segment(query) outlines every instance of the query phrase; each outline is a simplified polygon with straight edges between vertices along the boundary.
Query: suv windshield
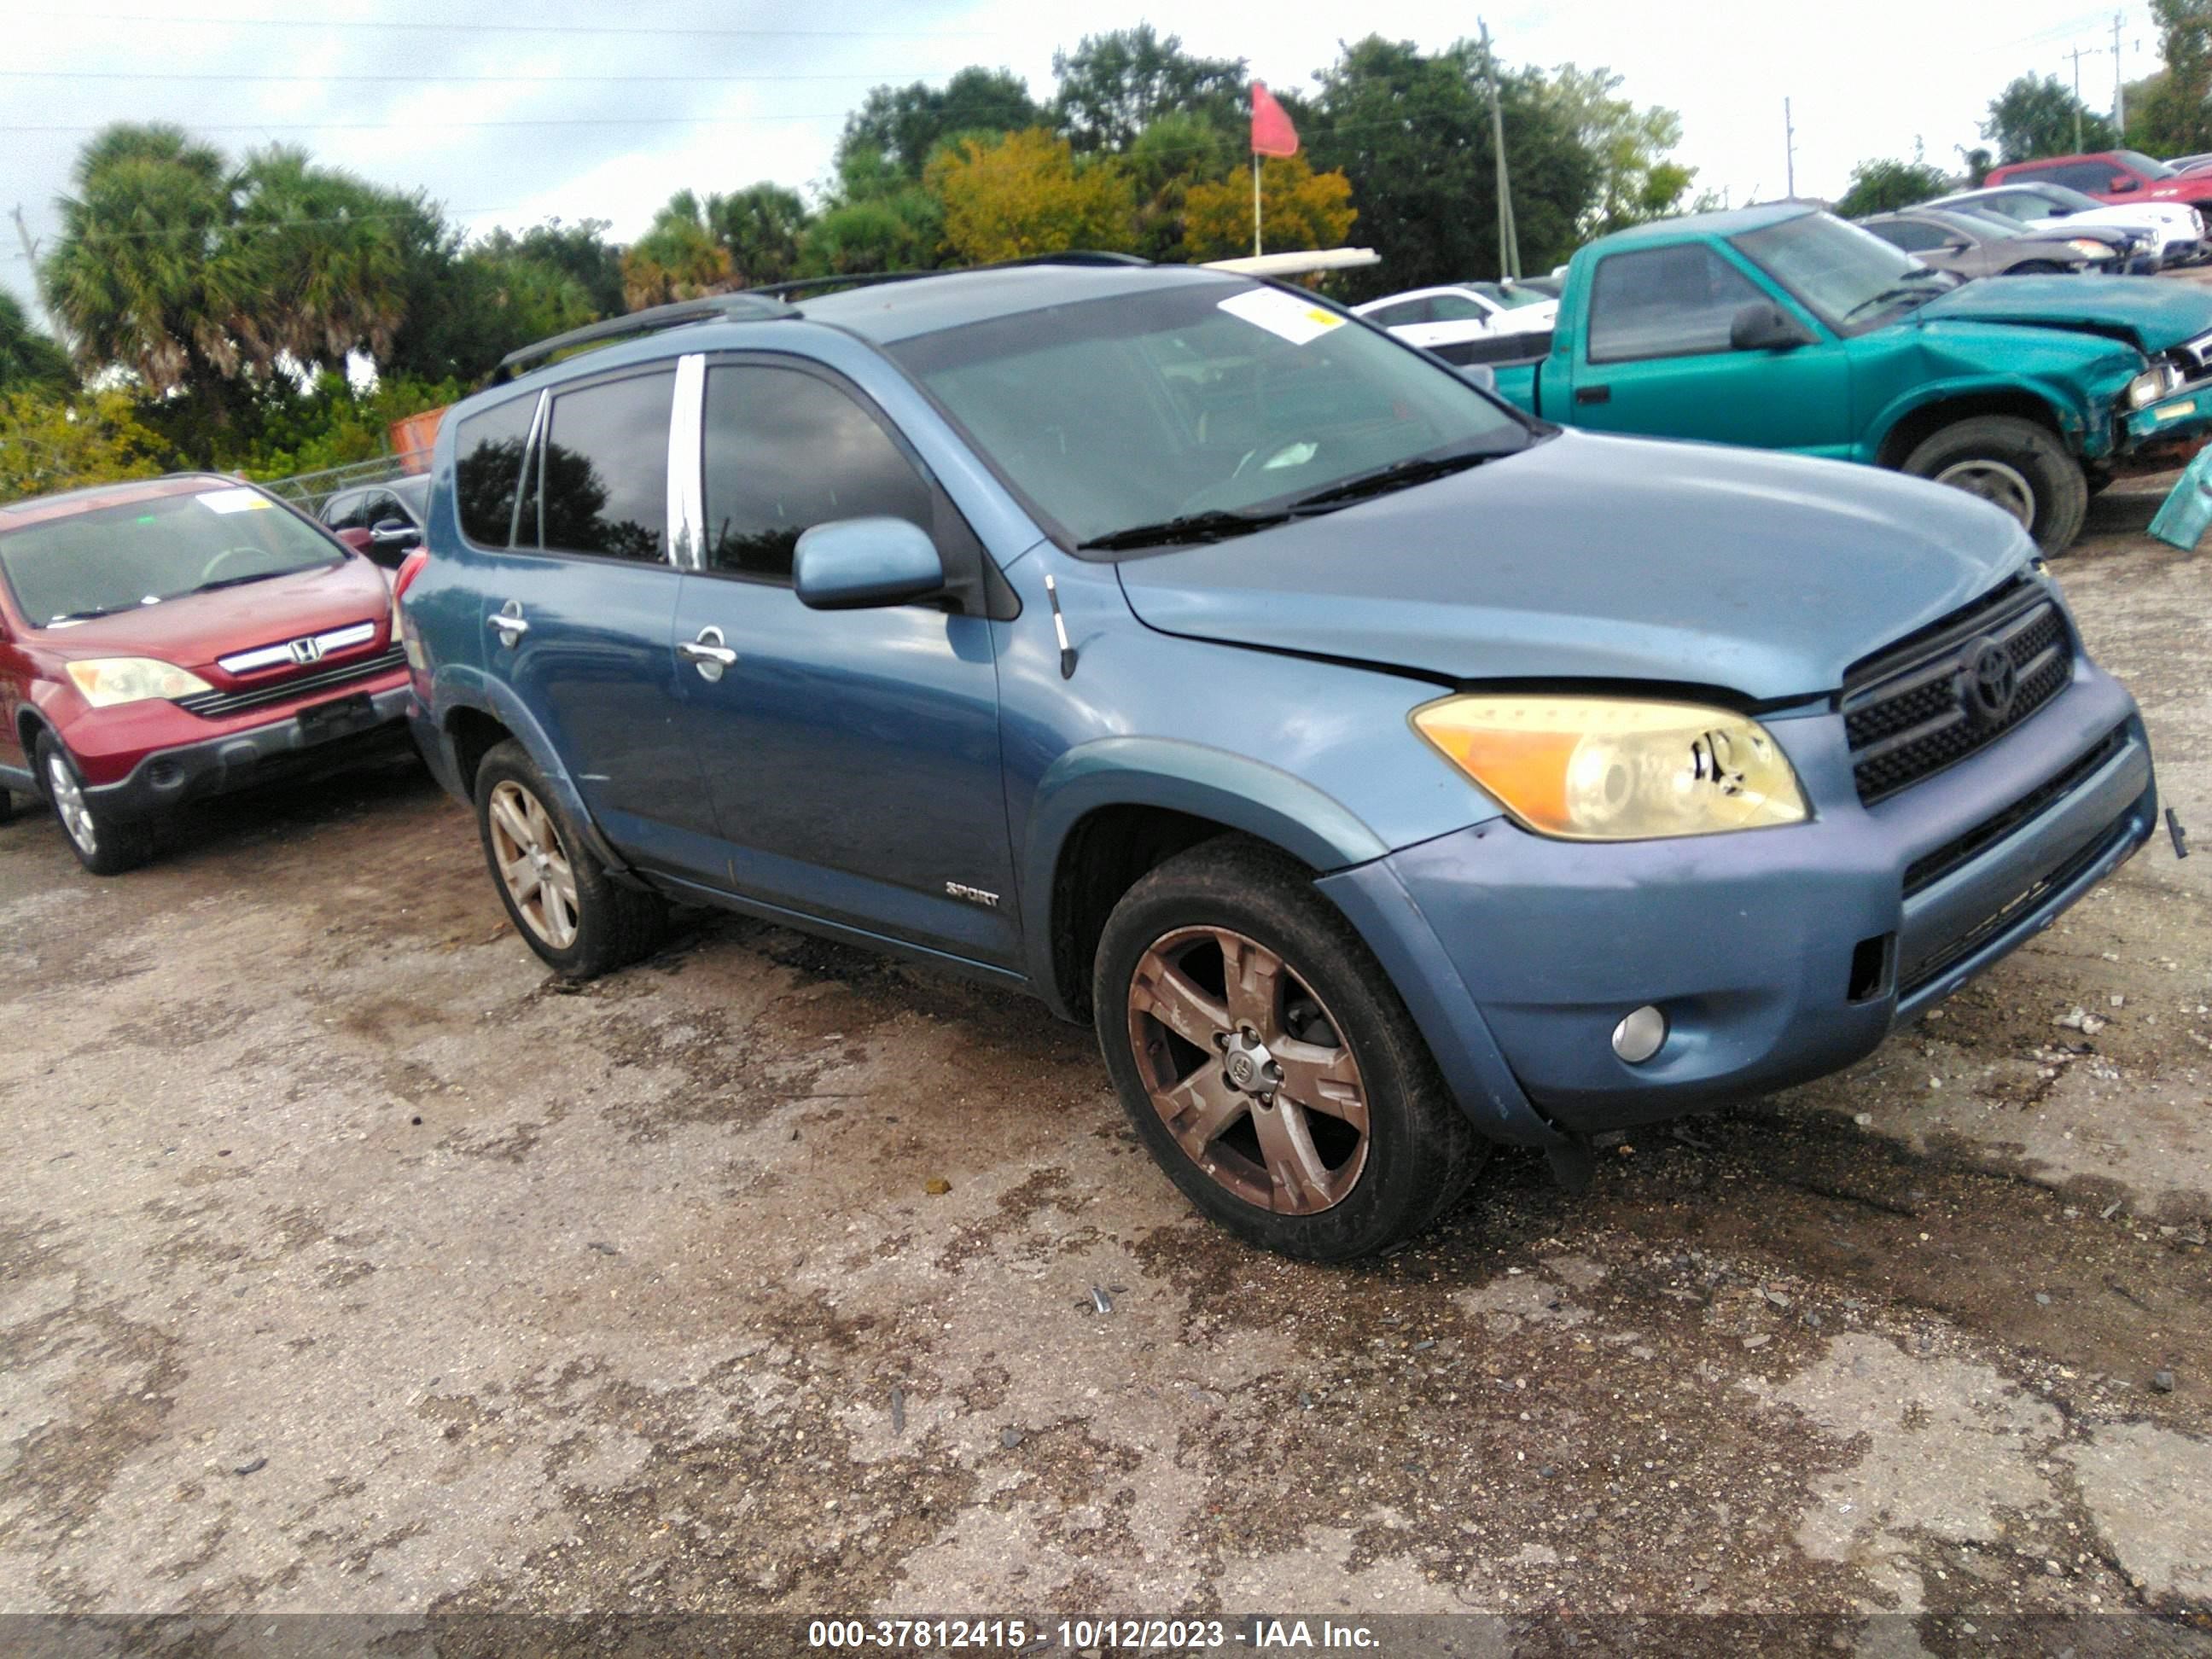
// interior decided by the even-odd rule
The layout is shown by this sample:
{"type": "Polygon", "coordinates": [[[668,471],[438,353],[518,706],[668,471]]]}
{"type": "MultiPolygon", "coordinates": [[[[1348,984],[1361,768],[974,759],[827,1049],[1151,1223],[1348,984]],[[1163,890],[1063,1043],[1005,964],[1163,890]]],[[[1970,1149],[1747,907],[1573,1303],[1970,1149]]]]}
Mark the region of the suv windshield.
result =
{"type": "MultiPolygon", "coordinates": [[[[1208,279],[1002,317],[894,343],[886,349],[923,384],[1000,472],[1071,545],[1211,514],[1188,536],[1158,535],[1155,545],[1234,532],[1237,514],[1258,514],[1414,460],[1515,452],[1530,442],[1529,428],[1455,374],[1369,325],[1271,287],[1208,279]]],[[[1393,476],[1410,484],[1430,474],[1412,468],[1393,476]]]]}
{"type": "Polygon", "coordinates": [[[1834,329],[1851,334],[1878,325],[1895,308],[1925,301],[1956,284],[1956,278],[1935,270],[1875,234],[1825,213],[1809,213],[1735,236],[1732,244],[1834,329]]]}
{"type": "Polygon", "coordinates": [[[2052,204],[2068,212],[2105,210],[2110,204],[2069,186],[2038,180],[2023,186],[2052,204]]]}
{"type": "Polygon", "coordinates": [[[0,536],[0,568],[29,625],[44,628],[176,599],[184,594],[337,564],[345,556],[316,532],[256,489],[236,486],[125,503],[36,524],[0,536]]]}

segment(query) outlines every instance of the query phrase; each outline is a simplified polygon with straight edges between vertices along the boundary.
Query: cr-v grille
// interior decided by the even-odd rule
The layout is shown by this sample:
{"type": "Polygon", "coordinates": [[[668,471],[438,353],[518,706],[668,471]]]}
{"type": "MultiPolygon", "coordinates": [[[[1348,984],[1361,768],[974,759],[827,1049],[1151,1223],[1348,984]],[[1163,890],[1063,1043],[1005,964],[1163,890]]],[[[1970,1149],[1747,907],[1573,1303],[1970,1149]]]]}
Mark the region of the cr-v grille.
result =
{"type": "Polygon", "coordinates": [[[374,656],[271,683],[257,684],[230,692],[213,690],[176,699],[178,706],[204,718],[218,718],[285,701],[372,677],[404,664],[404,647],[397,642],[374,656]]]}
{"type": "Polygon", "coordinates": [[[2063,689],[2072,675],[2073,646],[2057,605],[2039,585],[2015,582],[1959,615],[1857,666],[1846,678],[1842,702],[1857,794],[1868,805],[1884,799],[1973,754],[2033,714],[2063,689]]]}

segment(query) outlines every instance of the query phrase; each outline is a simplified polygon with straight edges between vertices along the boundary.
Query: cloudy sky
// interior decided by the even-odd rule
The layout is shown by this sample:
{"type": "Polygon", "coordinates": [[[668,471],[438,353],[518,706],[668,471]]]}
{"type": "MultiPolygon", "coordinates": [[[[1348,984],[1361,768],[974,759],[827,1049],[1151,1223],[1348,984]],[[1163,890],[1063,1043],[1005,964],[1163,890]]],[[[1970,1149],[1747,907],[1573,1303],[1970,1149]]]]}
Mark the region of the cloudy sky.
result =
{"type": "MultiPolygon", "coordinates": [[[[843,114],[875,83],[942,79],[968,63],[1011,68],[1048,96],[1054,48],[1147,18],[1142,0],[916,0],[889,6],[848,0],[641,0],[625,7],[547,0],[524,10],[410,0],[323,0],[314,9],[264,0],[178,0],[166,11],[138,0],[17,0],[9,7],[13,48],[0,74],[0,210],[20,204],[33,238],[50,237],[72,157],[90,131],[112,120],[161,118],[189,125],[233,151],[283,140],[390,185],[423,188],[471,228],[597,216],[630,236],[676,188],[728,189],[764,178],[801,186],[823,179],[843,114]]],[[[1838,194],[1855,160],[1925,148],[1930,161],[1953,164],[1993,93],[2021,72],[2072,74],[2075,46],[2086,100],[2110,104],[2115,9],[2081,10],[2078,0],[1860,0],[1850,6],[1728,0],[1662,7],[1645,0],[1501,0],[1486,17],[1508,63],[1606,64],[1626,77],[1625,95],[1678,109],[1685,124],[1682,158],[1737,201],[1784,191],[1783,99],[1793,100],[1800,191],[1838,194]]],[[[1435,0],[1368,0],[1346,12],[1272,0],[1188,0],[1148,15],[1198,53],[1247,58],[1258,78],[1302,88],[1356,28],[1438,47],[1474,29],[1473,12],[1435,0]]],[[[2139,77],[2156,61],[2146,0],[2130,0],[2119,11],[2125,72],[2139,77]]],[[[30,269],[9,228],[0,245],[0,281],[28,297],[30,269]]]]}

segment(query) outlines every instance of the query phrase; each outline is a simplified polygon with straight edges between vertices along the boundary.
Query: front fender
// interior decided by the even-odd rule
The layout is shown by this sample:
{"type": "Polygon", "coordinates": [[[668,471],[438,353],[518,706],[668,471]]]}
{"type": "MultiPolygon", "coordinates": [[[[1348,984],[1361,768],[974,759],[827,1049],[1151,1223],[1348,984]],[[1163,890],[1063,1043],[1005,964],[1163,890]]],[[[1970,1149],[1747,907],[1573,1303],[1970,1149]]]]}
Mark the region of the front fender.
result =
{"type": "Polygon", "coordinates": [[[2089,399],[2061,381],[2041,376],[1962,374],[1920,384],[1897,397],[1877,414],[1862,438],[1856,458],[1865,464],[1876,464],[1897,425],[1918,412],[1946,403],[1978,401],[1996,396],[2014,398],[2030,395],[2045,407],[2055,426],[2075,453],[2094,458],[2112,447],[2111,398],[2089,399]]]}
{"type": "Polygon", "coordinates": [[[447,750],[447,764],[441,769],[458,772],[451,764],[453,716],[465,708],[493,718],[524,746],[555,798],[580,829],[589,851],[611,874],[629,876],[629,864],[613,850],[592,818],[580,792],[538,721],[507,684],[467,664],[441,665],[433,676],[429,704],[439,740],[447,750]]]}
{"type": "Polygon", "coordinates": [[[1020,862],[1028,938],[1024,945],[1031,981],[1065,1016],[1055,987],[1052,945],[1058,921],[1052,912],[1055,872],[1070,834],[1091,812],[1113,806],[1149,806],[1202,817],[1268,841],[1322,873],[1376,860],[1390,850],[1366,823],[1330,795],[1291,775],[1249,757],[1200,744],[1152,737],[1115,736],[1081,743],[1060,755],[1039,779],[1020,862]]]}

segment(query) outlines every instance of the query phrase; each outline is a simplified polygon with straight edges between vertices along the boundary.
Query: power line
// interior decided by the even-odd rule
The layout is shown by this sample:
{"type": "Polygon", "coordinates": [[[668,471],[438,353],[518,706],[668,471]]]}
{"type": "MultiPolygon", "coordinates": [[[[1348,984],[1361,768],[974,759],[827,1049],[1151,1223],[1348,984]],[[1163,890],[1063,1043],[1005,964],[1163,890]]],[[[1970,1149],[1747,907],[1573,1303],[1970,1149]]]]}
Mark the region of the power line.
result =
{"type": "MultiPolygon", "coordinates": [[[[484,75],[459,76],[409,73],[404,83],[557,85],[574,83],[675,83],[708,85],[741,82],[838,82],[884,81],[907,70],[883,74],[750,75],[719,76],[691,75],[484,75]]],[[[273,74],[253,72],[202,72],[144,74],[125,71],[18,70],[0,68],[0,79],[120,81],[170,82],[314,83],[343,78],[351,71],[337,70],[314,74],[273,74]]]]}
{"type": "Polygon", "coordinates": [[[552,24],[538,22],[489,23],[388,20],[342,20],[320,16],[294,18],[246,18],[223,16],[68,11],[36,14],[44,21],[121,23],[143,26],[167,24],[221,28],[304,29],[321,33],[343,29],[410,33],[550,35],[606,35],[660,38],[841,39],[996,38],[1007,31],[936,27],[906,29],[829,29],[552,24]]]}

